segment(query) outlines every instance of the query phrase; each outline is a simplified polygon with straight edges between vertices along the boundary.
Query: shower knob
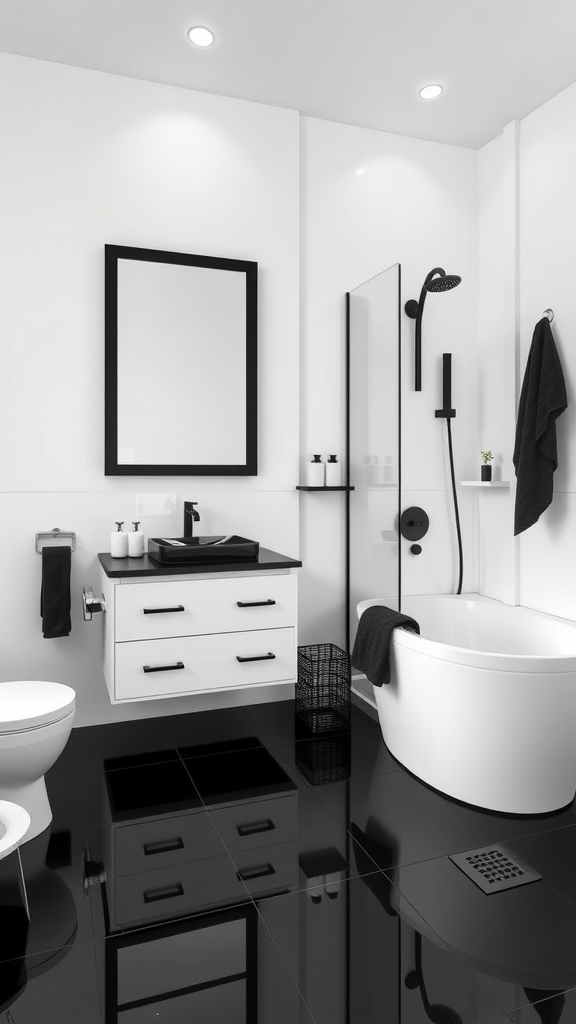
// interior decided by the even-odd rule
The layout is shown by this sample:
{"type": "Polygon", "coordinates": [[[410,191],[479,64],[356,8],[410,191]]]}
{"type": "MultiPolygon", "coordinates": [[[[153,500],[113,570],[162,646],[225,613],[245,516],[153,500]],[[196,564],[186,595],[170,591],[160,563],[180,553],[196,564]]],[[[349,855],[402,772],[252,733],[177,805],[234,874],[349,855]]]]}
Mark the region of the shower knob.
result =
{"type": "Polygon", "coordinates": [[[425,511],[421,507],[414,506],[408,508],[402,513],[400,521],[400,533],[406,539],[412,541],[419,541],[427,534],[429,527],[429,519],[425,511]]]}
{"type": "Polygon", "coordinates": [[[412,544],[410,548],[410,552],[414,555],[418,555],[422,552],[422,548],[421,545],[417,544],[412,544]]]}

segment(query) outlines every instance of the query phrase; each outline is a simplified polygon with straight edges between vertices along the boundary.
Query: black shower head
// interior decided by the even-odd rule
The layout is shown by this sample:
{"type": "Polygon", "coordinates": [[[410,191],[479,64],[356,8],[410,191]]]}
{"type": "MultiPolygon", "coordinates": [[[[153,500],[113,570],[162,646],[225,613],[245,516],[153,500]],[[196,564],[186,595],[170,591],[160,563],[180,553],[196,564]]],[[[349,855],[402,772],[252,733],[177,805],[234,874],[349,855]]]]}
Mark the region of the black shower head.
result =
{"type": "Polygon", "coordinates": [[[411,299],[405,303],[405,312],[411,318],[416,320],[415,333],[415,391],[421,391],[421,325],[424,303],[427,293],[432,292],[436,293],[451,290],[461,283],[461,277],[457,275],[447,275],[442,267],[435,267],[426,277],[418,301],[411,299]]]}
{"type": "Polygon", "coordinates": [[[452,289],[461,283],[461,277],[457,275],[443,275],[445,276],[436,278],[425,285],[427,291],[432,292],[444,292],[452,289]]]}

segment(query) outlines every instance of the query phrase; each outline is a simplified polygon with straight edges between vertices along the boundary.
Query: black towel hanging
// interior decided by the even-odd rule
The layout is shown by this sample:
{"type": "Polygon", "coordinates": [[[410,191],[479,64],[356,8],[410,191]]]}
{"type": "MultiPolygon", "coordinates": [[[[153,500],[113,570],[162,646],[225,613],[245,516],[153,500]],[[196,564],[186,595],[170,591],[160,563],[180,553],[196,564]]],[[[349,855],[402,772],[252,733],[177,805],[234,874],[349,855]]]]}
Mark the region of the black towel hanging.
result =
{"type": "Polygon", "coordinates": [[[548,319],[546,315],[536,324],[526,367],[519,404],[513,460],[517,478],[514,531],[515,536],[532,526],[551,503],[553,496],[553,475],[558,465],[556,435],[556,418],[567,408],[567,400],[564,376],[548,319]]]}
{"type": "Polygon", "coordinates": [[[71,629],[71,622],[70,611],[71,606],[70,587],[71,561],[71,549],[69,545],[63,546],[43,546],[42,551],[42,577],[40,607],[42,622],[43,637],[47,639],[69,636],[71,629]]]}

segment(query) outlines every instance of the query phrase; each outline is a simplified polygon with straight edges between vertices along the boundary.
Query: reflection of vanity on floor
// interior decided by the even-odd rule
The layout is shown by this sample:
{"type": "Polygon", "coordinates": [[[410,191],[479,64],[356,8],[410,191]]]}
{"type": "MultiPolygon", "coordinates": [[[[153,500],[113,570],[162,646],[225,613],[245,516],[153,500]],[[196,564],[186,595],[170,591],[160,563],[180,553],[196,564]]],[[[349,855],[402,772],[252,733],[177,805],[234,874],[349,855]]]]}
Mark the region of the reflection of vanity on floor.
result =
{"type": "Polygon", "coordinates": [[[108,554],[100,554],[102,591],[107,607],[104,622],[104,673],[112,703],[292,682],[296,675],[296,569],[303,563],[262,547],[255,562],[213,566],[163,566],[145,554],[142,558],[113,558],[108,554]]]}
{"type": "MultiPolygon", "coordinates": [[[[122,768],[118,757],[105,777],[112,824],[99,830],[102,846],[91,850],[92,863],[102,861],[102,900],[94,900],[95,916],[101,916],[99,931],[105,936],[105,959],[100,965],[106,991],[106,1024],[128,1024],[155,1019],[160,1009],[178,1019],[237,1022],[282,1020],[279,1006],[256,1018],[254,1011],[258,998],[258,976],[268,943],[260,950],[257,933],[263,927],[247,894],[268,896],[291,891],[299,877],[296,837],[298,792],[295,786],[272,755],[254,737],[250,747],[235,757],[211,744],[212,755],[190,759],[190,771],[204,803],[194,795],[180,760],[153,765],[170,797],[156,809],[134,785],[144,769],[122,768]],[[225,853],[219,835],[232,855],[225,853]]],[[[272,988],[267,1000],[279,998],[272,988]]]]}

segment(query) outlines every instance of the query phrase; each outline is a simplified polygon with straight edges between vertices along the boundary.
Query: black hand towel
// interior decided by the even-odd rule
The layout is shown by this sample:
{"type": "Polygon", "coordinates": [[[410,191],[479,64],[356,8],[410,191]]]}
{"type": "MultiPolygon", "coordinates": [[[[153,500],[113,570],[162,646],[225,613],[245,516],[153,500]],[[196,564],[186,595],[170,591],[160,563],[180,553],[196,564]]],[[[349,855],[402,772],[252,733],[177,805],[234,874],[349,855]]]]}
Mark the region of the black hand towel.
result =
{"type": "Polygon", "coordinates": [[[553,494],[553,474],[557,467],[556,418],[567,408],[567,400],[564,376],[548,319],[544,317],[536,325],[527,362],[520,398],[513,460],[517,478],[514,531],[514,535],[518,535],[533,525],[552,502],[553,494]]]}
{"type": "Polygon", "coordinates": [[[56,638],[70,635],[71,627],[70,609],[71,605],[70,591],[71,549],[69,545],[63,546],[46,546],[42,548],[42,578],[40,608],[43,624],[43,638],[56,638]]]}
{"type": "Polygon", "coordinates": [[[412,618],[381,605],[374,605],[367,608],[361,616],[351,659],[354,666],[365,674],[373,685],[378,686],[390,683],[389,648],[392,631],[396,627],[407,625],[420,634],[419,624],[412,618]]]}

